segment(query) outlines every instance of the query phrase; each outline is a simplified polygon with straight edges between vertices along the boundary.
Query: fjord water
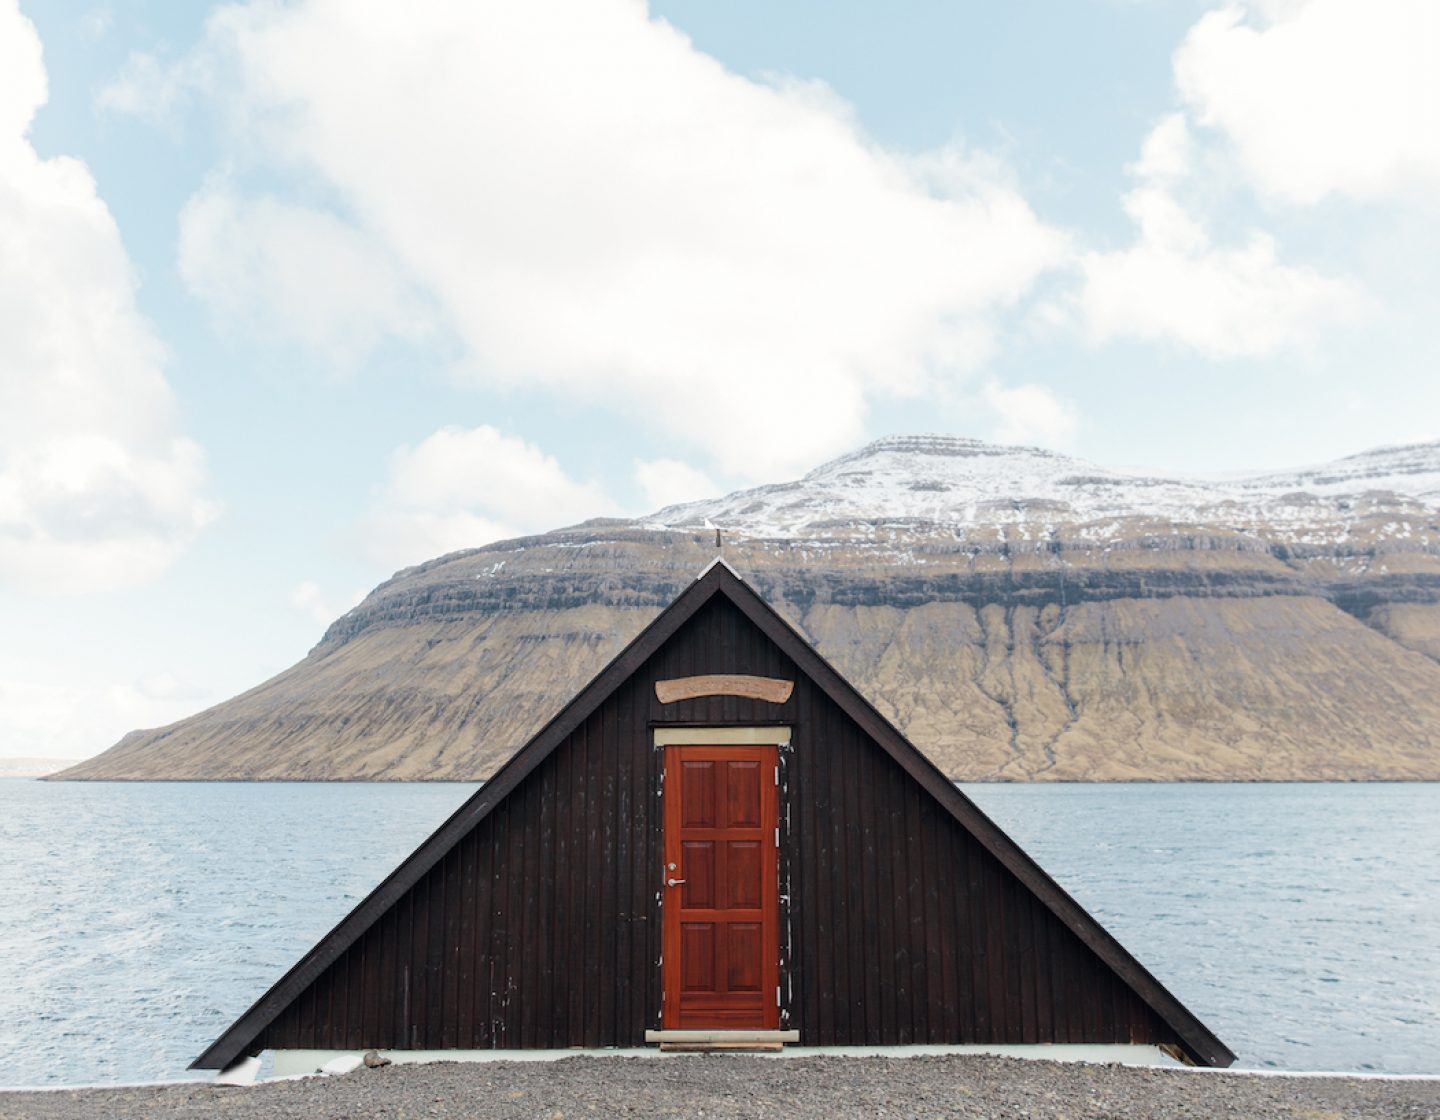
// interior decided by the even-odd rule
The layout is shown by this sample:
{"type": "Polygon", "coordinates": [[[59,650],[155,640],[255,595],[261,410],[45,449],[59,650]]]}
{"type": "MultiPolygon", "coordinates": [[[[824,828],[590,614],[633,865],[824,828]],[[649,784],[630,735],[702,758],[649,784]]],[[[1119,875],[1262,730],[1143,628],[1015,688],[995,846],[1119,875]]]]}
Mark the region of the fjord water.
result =
{"type": "MultiPolygon", "coordinates": [[[[0,1085],[70,1084],[186,1077],[184,1066],[476,788],[460,784],[45,783],[0,779],[0,1085]]],[[[1106,785],[966,785],[964,790],[1239,1054],[1242,1067],[1440,1073],[1440,785],[1106,785]]]]}

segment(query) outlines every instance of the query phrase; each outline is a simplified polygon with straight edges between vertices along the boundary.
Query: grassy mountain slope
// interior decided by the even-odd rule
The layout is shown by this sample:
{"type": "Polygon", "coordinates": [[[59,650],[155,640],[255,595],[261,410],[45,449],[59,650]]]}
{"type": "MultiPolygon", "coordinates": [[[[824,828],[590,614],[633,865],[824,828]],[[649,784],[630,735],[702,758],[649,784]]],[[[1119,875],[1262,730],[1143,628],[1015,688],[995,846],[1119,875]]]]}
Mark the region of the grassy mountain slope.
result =
{"type": "Polygon", "coordinates": [[[794,482],[664,511],[642,522],[604,521],[444,557],[398,574],[335,624],[305,660],[247,693],[165,728],[133,733],[106,753],[66,772],[65,778],[354,779],[473,779],[487,776],[655,615],[715,553],[709,519],[726,527],[725,557],[952,777],[971,780],[1440,780],[1440,447],[1391,449],[1305,472],[1219,484],[1127,477],[1046,453],[942,439],[883,441],[794,482]]]}

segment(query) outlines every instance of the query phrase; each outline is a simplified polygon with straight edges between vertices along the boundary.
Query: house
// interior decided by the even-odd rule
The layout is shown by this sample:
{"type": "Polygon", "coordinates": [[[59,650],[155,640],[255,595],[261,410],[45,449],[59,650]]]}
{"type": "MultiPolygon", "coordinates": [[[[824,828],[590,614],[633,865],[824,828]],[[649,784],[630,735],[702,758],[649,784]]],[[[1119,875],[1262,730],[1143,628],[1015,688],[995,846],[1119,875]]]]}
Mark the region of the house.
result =
{"type": "Polygon", "coordinates": [[[192,1067],[222,1069],[261,1051],[444,1051],[737,1043],[817,1046],[1115,1044],[1158,1047],[1193,1064],[1224,1066],[1235,1060],[1228,1048],[860,695],[734,571],[717,560],[475,794],[198,1058],[192,1067]]]}

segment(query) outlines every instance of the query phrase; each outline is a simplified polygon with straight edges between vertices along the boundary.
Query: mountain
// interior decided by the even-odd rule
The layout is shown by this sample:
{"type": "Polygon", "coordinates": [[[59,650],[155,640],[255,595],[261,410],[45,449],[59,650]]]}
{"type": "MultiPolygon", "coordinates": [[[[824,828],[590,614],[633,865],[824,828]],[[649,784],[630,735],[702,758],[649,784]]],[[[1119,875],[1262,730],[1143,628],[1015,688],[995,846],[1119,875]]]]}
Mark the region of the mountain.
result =
{"type": "Polygon", "coordinates": [[[133,732],[107,752],[64,773],[66,778],[473,779],[488,775],[654,616],[714,555],[714,525],[723,528],[725,557],[951,776],[971,780],[1265,780],[1440,779],[1440,443],[1383,448],[1310,469],[1219,479],[1173,477],[1112,470],[1047,451],[938,436],[884,438],[796,480],[666,509],[638,521],[604,520],[452,554],[400,572],[332,625],[306,659],[251,691],[163,729],[133,732]]]}

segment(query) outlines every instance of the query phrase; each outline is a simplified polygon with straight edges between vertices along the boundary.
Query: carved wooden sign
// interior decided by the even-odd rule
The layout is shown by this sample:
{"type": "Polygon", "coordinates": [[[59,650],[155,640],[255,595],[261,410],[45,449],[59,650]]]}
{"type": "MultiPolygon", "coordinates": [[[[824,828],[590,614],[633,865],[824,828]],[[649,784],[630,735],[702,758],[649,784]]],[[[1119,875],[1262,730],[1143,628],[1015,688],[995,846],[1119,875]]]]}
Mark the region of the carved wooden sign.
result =
{"type": "Polygon", "coordinates": [[[785,703],[790,697],[794,687],[794,681],[771,678],[739,675],[704,675],[657,681],[655,687],[657,697],[661,703],[667,704],[703,696],[734,696],[760,700],[776,704],[785,703]]]}

